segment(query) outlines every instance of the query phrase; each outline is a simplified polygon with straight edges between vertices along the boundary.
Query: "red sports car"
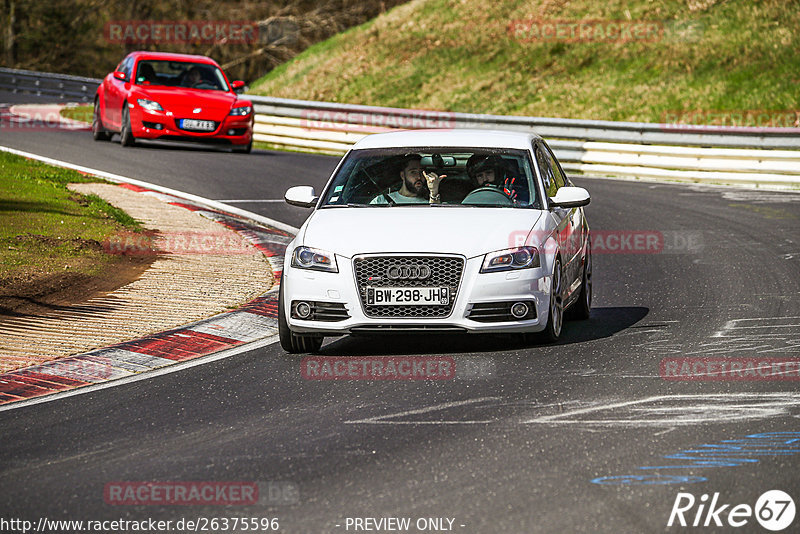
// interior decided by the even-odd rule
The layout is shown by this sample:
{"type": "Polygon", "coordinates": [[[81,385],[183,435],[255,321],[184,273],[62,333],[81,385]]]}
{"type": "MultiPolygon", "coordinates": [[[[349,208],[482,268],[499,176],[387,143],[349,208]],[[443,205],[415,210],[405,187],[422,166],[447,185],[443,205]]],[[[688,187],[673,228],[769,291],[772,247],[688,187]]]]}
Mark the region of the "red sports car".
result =
{"type": "Polygon", "coordinates": [[[113,73],[107,75],[97,91],[94,102],[94,112],[92,129],[95,140],[110,140],[114,133],[119,133],[121,146],[131,146],[139,139],[187,140],[230,144],[235,152],[251,152],[254,119],[252,103],[236,94],[245,86],[243,81],[229,82],[219,65],[208,57],[192,55],[140,51],[131,53],[122,60],[113,73]]]}

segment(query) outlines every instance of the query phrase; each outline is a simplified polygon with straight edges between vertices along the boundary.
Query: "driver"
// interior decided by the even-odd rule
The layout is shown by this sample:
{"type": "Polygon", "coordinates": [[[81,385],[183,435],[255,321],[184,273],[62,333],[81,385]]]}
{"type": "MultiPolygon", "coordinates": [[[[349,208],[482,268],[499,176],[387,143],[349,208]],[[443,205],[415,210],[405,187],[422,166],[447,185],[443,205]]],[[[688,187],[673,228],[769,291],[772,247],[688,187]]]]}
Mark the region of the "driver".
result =
{"type": "Polygon", "coordinates": [[[203,78],[201,73],[198,67],[192,66],[188,71],[183,81],[182,85],[186,87],[194,87],[199,84],[203,82],[203,78]]]}
{"type": "Polygon", "coordinates": [[[466,166],[468,176],[471,178],[476,189],[484,187],[492,187],[502,191],[515,201],[517,196],[514,187],[515,178],[510,176],[506,173],[502,158],[496,155],[485,155],[473,154],[468,160],[466,166]]]}
{"type": "Polygon", "coordinates": [[[400,173],[402,184],[400,190],[379,194],[369,203],[378,205],[394,203],[398,204],[419,203],[440,203],[439,184],[446,175],[438,175],[432,172],[425,172],[421,165],[421,155],[413,154],[405,157],[400,173]]]}

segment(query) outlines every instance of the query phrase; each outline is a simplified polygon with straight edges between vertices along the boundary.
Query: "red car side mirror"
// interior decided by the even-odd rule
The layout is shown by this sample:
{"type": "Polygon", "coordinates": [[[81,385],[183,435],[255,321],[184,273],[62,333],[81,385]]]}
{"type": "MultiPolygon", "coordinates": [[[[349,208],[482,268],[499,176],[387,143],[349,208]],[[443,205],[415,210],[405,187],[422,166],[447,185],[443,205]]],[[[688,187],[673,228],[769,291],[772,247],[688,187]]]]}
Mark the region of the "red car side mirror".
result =
{"type": "Polygon", "coordinates": [[[235,92],[237,92],[241,90],[245,87],[245,82],[240,80],[235,81],[231,82],[231,89],[235,92]]]}
{"type": "Polygon", "coordinates": [[[125,81],[127,77],[125,73],[121,71],[115,71],[113,74],[114,78],[118,79],[122,81],[125,81]]]}

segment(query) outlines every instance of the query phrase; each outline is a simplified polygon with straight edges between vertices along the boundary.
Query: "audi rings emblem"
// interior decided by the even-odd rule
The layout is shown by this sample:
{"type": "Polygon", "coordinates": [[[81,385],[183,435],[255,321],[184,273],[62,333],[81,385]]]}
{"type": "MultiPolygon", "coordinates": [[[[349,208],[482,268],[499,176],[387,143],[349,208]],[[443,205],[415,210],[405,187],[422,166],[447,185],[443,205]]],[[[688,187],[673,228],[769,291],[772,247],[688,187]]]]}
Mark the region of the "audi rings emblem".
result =
{"type": "Polygon", "coordinates": [[[428,266],[422,265],[392,265],[387,268],[386,273],[388,278],[392,280],[425,280],[431,277],[431,270],[428,266]]]}

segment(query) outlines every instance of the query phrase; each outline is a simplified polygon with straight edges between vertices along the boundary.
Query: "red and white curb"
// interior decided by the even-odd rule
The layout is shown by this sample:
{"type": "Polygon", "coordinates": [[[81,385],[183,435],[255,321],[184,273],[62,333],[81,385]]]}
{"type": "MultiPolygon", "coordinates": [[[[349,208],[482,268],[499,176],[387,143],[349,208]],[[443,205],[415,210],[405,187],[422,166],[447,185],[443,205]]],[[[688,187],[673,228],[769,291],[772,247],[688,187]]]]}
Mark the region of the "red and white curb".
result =
{"type": "MultiPolygon", "coordinates": [[[[0,405],[15,403],[77,388],[132,378],[143,373],[214,354],[243,345],[274,337],[277,331],[278,287],[282,273],[284,252],[296,229],[254,214],[202,198],[91,169],[81,168],[76,170],[121,182],[120,186],[148,195],[153,195],[168,203],[194,211],[236,232],[262,253],[271,265],[275,280],[274,286],[266,293],[240,308],[178,328],[115,345],[17,370],[0,375],[0,405]]],[[[38,156],[0,147],[3,150],[64,167],[78,167],[38,156]]]]}

